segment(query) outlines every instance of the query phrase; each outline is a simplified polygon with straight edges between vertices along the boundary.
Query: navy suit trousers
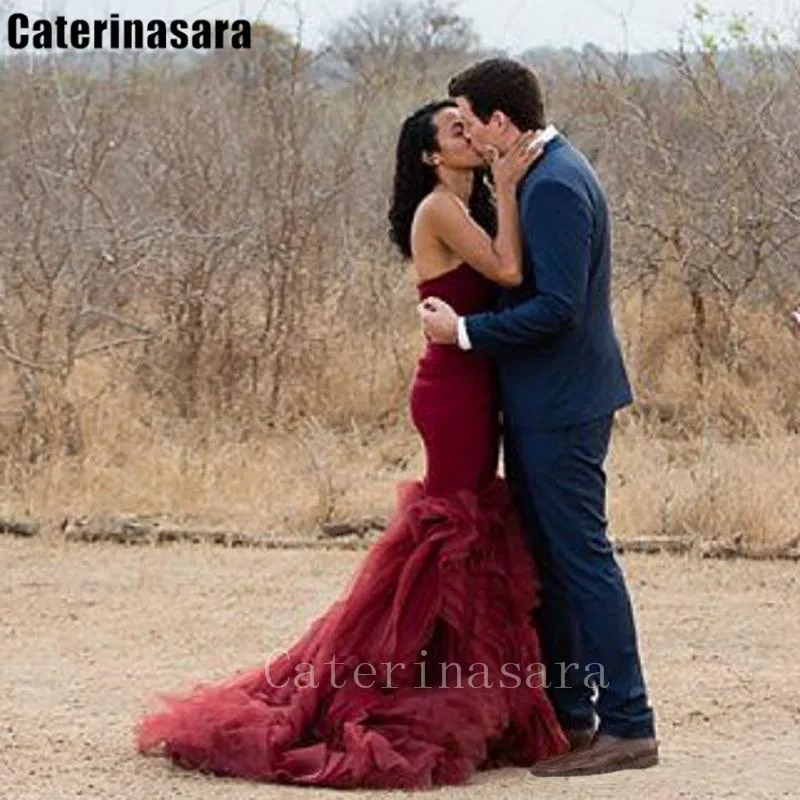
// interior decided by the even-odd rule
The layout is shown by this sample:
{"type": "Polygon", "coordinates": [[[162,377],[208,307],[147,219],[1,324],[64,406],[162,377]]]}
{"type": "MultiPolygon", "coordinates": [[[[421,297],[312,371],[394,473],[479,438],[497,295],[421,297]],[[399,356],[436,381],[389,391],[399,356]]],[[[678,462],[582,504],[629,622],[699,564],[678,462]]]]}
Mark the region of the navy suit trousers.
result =
{"type": "Polygon", "coordinates": [[[522,516],[542,582],[542,602],[534,619],[540,631],[549,693],[563,728],[592,728],[597,712],[600,732],[622,737],[654,736],[654,715],[648,703],[636,639],[635,625],[625,581],[607,535],[605,463],[614,416],[608,415],[587,423],[546,431],[512,427],[504,431],[504,472],[522,516]]]}

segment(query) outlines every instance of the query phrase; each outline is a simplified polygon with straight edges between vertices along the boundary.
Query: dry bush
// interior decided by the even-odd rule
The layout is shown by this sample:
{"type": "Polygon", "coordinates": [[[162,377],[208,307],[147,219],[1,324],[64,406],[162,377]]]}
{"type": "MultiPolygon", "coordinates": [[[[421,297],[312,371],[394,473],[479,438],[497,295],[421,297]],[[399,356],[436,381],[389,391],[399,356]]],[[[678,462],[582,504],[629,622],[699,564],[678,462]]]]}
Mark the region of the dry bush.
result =
{"type": "Polygon", "coordinates": [[[633,420],[625,417],[622,428],[615,437],[608,466],[609,492],[609,515],[612,533],[618,538],[676,536],[725,542],[737,541],[748,550],[788,544],[800,534],[800,497],[796,491],[800,481],[800,438],[796,435],[750,440],[726,441],[710,434],[690,440],[656,438],[633,420]]]}
{"type": "MultiPolygon", "coordinates": [[[[337,516],[385,511],[392,503],[390,484],[425,467],[406,413],[406,393],[421,343],[408,273],[387,243],[386,216],[398,122],[412,107],[444,92],[448,75],[481,54],[470,23],[436,0],[423,4],[376,7],[347,19],[317,53],[267,25],[257,28],[250,52],[221,51],[199,59],[95,57],[5,61],[0,67],[0,208],[0,460],[6,507],[52,517],[97,511],[198,516],[250,528],[288,526],[299,530],[337,516]]],[[[592,159],[607,188],[614,217],[617,320],[637,395],[636,407],[622,417],[613,459],[623,482],[610,482],[618,530],[627,533],[691,531],[710,536],[745,527],[752,538],[783,535],[792,525],[783,482],[800,479],[790,453],[800,426],[798,345],[784,321],[800,295],[800,148],[797,141],[800,65],[795,52],[734,26],[723,40],[710,38],[700,20],[696,44],[646,63],[588,48],[580,54],[529,53],[544,82],[554,119],[592,159]],[[758,463],[760,501],[738,506],[749,463],[758,463]],[[780,480],[768,481],[769,463],[780,464],[780,480]]]]}

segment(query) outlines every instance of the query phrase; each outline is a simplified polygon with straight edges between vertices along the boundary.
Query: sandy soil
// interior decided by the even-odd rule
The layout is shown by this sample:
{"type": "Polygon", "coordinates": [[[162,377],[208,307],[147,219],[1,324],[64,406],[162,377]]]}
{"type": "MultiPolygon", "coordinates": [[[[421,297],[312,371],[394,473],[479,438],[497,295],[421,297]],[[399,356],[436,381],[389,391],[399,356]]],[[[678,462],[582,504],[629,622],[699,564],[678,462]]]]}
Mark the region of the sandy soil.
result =
{"type": "MultiPolygon", "coordinates": [[[[340,592],[363,552],[265,551],[185,545],[131,548],[114,545],[65,544],[45,538],[25,541],[4,537],[0,540],[2,660],[0,675],[0,797],[16,800],[63,798],[223,799],[330,798],[337,792],[279,787],[206,777],[176,770],[163,760],[138,757],[132,748],[131,728],[151,692],[179,688],[195,678],[219,678],[261,661],[272,650],[287,644],[340,592]]],[[[522,768],[481,773],[468,786],[437,791],[441,797],[482,798],[748,798],[798,797],[800,778],[800,701],[797,660],[800,649],[800,568],[794,564],[711,562],[668,556],[625,556],[623,560],[636,604],[644,659],[658,718],[663,763],[654,770],[579,779],[536,779],[522,768]]],[[[398,795],[363,791],[365,799],[398,795]]]]}

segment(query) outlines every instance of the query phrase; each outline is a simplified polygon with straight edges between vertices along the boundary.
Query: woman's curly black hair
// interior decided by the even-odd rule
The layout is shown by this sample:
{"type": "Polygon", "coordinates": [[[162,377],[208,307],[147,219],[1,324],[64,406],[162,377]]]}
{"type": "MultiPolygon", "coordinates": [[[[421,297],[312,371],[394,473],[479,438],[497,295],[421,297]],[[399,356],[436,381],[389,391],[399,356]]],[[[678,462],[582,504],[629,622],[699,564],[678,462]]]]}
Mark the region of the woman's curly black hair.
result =
{"type": "MultiPolygon", "coordinates": [[[[438,150],[437,133],[433,118],[442,108],[457,107],[454,100],[444,99],[428,103],[407,117],[403,123],[397,144],[393,196],[388,216],[390,225],[389,237],[406,259],[411,258],[411,226],[418,205],[433,189],[437,183],[435,169],[422,161],[424,152],[432,153],[438,150]]],[[[487,171],[482,168],[477,170],[469,205],[471,217],[494,238],[497,228],[496,211],[490,188],[485,181],[487,171]]]]}

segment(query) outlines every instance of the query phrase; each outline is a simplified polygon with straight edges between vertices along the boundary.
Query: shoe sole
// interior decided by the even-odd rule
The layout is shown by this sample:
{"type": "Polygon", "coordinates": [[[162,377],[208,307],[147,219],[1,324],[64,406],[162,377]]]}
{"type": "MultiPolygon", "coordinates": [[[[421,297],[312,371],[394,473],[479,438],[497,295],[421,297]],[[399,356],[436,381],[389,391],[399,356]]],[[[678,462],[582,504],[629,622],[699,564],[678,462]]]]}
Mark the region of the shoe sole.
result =
{"type": "Polygon", "coordinates": [[[643,769],[655,766],[659,763],[659,757],[657,753],[652,754],[643,754],[630,759],[592,768],[560,772],[556,771],[550,772],[537,772],[535,767],[531,769],[531,773],[537,777],[579,777],[606,774],[613,772],[632,769],[643,769]]]}

